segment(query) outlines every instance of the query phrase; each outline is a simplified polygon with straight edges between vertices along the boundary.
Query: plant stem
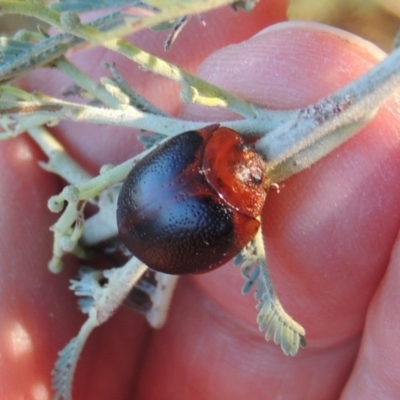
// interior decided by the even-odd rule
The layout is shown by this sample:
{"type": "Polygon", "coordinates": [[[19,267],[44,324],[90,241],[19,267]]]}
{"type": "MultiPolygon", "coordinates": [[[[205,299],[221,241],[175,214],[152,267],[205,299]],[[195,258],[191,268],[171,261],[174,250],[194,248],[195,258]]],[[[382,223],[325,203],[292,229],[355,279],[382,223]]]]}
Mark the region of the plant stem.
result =
{"type": "MultiPolygon", "coordinates": [[[[33,16],[63,31],[68,31],[75,36],[79,37],[95,45],[101,45],[107,48],[123,55],[135,62],[143,68],[157,74],[182,84],[186,99],[187,98],[193,99],[193,93],[200,97],[202,104],[209,102],[227,106],[239,114],[245,117],[251,118],[255,116],[255,111],[253,105],[226,91],[219,87],[206,82],[187,72],[175,65],[152,55],[133,45],[127,40],[116,37],[112,37],[108,38],[104,33],[91,26],[80,23],[79,18],[75,13],[76,19],[72,18],[72,13],[59,13],[50,9],[44,5],[22,1],[6,1],[2,0],[0,3],[0,9],[5,13],[12,13],[33,16]]],[[[226,4],[226,0],[213,0],[213,5],[215,6],[226,4]]],[[[142,29],[142,26],[137,26],[138,30],[142,29]]],[[[109,32],[108,36],[116,32],[109,32]]],[[[157,19],[156,23],[161,22],[157,19]]]]}

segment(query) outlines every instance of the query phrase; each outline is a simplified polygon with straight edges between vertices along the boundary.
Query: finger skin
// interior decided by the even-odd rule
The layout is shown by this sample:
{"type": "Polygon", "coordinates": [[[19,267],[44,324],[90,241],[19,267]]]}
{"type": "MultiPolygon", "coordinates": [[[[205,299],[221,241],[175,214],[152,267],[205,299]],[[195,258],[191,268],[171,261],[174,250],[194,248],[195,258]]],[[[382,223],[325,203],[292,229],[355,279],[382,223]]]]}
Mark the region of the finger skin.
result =
{"type": "MultiPolygon", "coordinates": [[[[57,179],[41,169],[37,162],[44,157],[35,145],[24,136],[1,143],[0,149],[0,205],[0,221],[2,237],[0,241],[0,270],[0,399],[35,398],[51,398],[50,374],[58,353],[77,333],[85,318],[77,309],[76,299],[68,289],[70,279],[76,277],[77,272],[76,263],[70,263],[61,275],[52,275],[46,267],[51,254],[52,236],[49,227],[55,223],[55,217],[47,209],[47,199],[61,189],[57,179]]],[[[78,366],[86,373],[78,375],[77,381],[82,395],[101,393],[97,398],[123,398],[128,389],[127,378],[135,369],[141,348],[137,346],[116,346],[115,343],[143,343],[147,327],[142,318],[126,310],[115,315],[120,330],[111,331],[107,328],[94,334],[85,350],[89,357],[78,366]],[[98,348],[104,340],[110,346],[99,352],[98,348]],[[98,380],[107,369],[107,379],[98,380]],[[115,363],[116,368],[108,368],[115,363]]]]}
{"type": "MultiPolygon", "coordinates": [[[[369,303],[386,269],[399,224],[399,126],[396,103],[389,103],[360,134],[310,169],[288,180],[279,194],[270,193],[263,213],[264,231],[273,278],[282,302],[289,312],[306,327],[309,346],[294,359],[283,356],[279,348],[264,341],[255,324],[254,298],[240,296],[242,280],[234,268],[224,267],[208,275],[181,279],[167,325],[162,331],[148,331],[142,319],[124,310],[91,337],[80,364],[75,389],[76,398],[195,399],[226,398],[234,399],[257,398],[337,399],[351,372],[369,303]]],[[[209,58],[199,70],[203,76],[249,99],[273,108],[293,108],[311,103],[362,74],[376,62],[375,57],[351,43],[328,34],[306,31],[288,26],[286,30],[261,35],[246,42],[223,49],[209,58]]],[[[39,360],[24,367],[20,362],[11,364],[16,369],[2,370],[8,382],[16,382],[22,374],[27,377],[23,393],[32,393],[34,382],[43,382],[48,389],[48,372],[58,350],[76,333],[82,318],[75,309],[75,301],[66,290],[66,278],[59,285],[61,296],[54,287],[43,297],[43,286],[32,284],[32,279],[47,262],[51,241],[40,241],[53,219],[44,208],[11,236],[5,236],[4,253],[21,238],[32,245],[30,252],[20,254],[13,267],[33,264],[26,275],[19,273],[20,305],[13,313],[35,340],[30,359],[39,360]],[[40,322],[37,338],[31,333],[28,315],[40,322]],[[56,306],[59,318],[55,324],[49,319],[56,306]],[[30,300],[37,298],[46,303],[39,306],[30,300]],[[34,234],[24,226],[35,226],[34,234]],[[40,257],[32,258],[34,249],[40,257]]],[[[114,139],[117,132],[98,134],[99,128],[89,128],[70,138],[76,128],[75,124],[63,124],[61,137],[78,159],[86,158],[88,166],[95,170],[101,163],[127,158],[127,146],[135,140],[123,135],[121,142],[114,139]]],[[[36,183],[31,187],[24,177],[2,213],[1,225],[11,226],[31,203],[29,196],[21,197],[22,187],[30,193],[39,189],[38,204],[45,204],[47,197],[58,189],[43,171],[32,169],[39,155],[31,144],[34,153],[27,177],[36,183]],[[16,210],[11,219],[10,209],[16,210]]],[[[183,116],[204,120],[221,114],[187,108],[183,116]]],[[[8,275],[3,284],[5,304],[9,304],[16,287],[10,285],[13,276],[8,275]]],[[[10,187],[24,171],[10,163],[15,174],[3,181],[1,187],[10,187]]],[[[168,94],[144,80],[144,91],[151,98],[153,92],[168,94]]],[[[16,394],[17,385],[4,388],[7,394],[16,394]]],[[[60,82],[55,81],[52,88],[60,89],[60,82]]],[[[1,347],[10,347],[8,338],[1,347]]],[[[170,112],[178,112],[173,103],[170,112]]],[[[98,68],[99,62],[87,68],[98,68]]]]}
{"type": "MultiPolygon", "coordinates": [[[[308,347],[294,359],[287,358],[271,343],[265,344],[255,325],[254,298],[240,296],[241,278],[234,268],[221,268],[213,273],[192,278],[190,289],[181,289],[174,300],[176,307],[165,330],[154,335],[143,370],[138,399],[196,398],[337,399],[352,369],[369,304],[386,269],[399,226],[400,172],[399,118],[396,106],[392,99],[358,135],[311,168],[287,180],[280,193],[269,193],[263,215],[264,234],[274,283],[286,309],[307,328],[308,347]],[[205,306],[210,321],[206,322],[202,310],[205,306]],[[146,384],[156,375],[157,385],[146,384]]],[[[373,66],[377,58],[362,48],[328,33],[296,28],[288,25],[286,29],[266,33],[241,44],[224,49],[211,56],[199,69],[201,75],[224,87],[235,90],[245,97],[274,108],[293,108],[311,103],[349,82],[373,66]]],[[[183,115],[187,118],[198,118],[205,111],[191,106],[183,115]]],[[[217,112],[206,114],[212,120],[217,112]]]]}
{"type": "Polygon", "coordinates": [[[39,150],[25,138],[18,138],[2,143],[0,147],[0,189],[0,224],[1,228],[0,253],[0,263],[1,272],[0,285],[0,398],[32,398],[34,391],[48,391],[52,359],[68,337],[64,332],[70,322],[76,330],[82,319],[78,317],[76,322],[63,320],[63,315],[72,314],[76,316],[74,303],[70,301],[66,282],[71,274],[64,274],[63,280],[49,274],[46,267],[51,249],[51,235],[49,228],[54,222],[54,218],[48,211],[46,205],[47,198],[58,189],[57,180],[46,173],[37,164],[37,160],[41,156],[39,150]]]}
{"type": "MultiPolygon", "coordinates": [[[[2,206],[0,210],[1,237],[0,242],[0,327],[0,398],[51,398],[50,376],[57,354],[78,331],[85,318],[77,309],[76,299],[68,289],[70,279],[77,276],[77,263],[67,259],[67,269],[60,275],[51,275],[46,268],[51,254],[52,235],[48,228],[57,220],[46,208],[48,197],[61,191],[62,185],[57,179],[39,168],[37,161],[46,159],[34,144],[26,136],[0,143],[0,197],[2,206]]],[[[74,400],[129,399],[137,386],[135,376],[146,350],[146,343],[151,340],[151,331],[142,316],[123,308],[108,323],[96,330],[90,338],[79,363],[74,388],[74,400]]],[[[210,29],[199,28],[195,17],[179,39],[181,43],[169,53],[162,52],[164,34],[148,32],[135,36],[135,42],[193,71],[204,57],[219,47],[243,40],[269,24],[285,19],[285,1],[275,0],[262,3],[258,13],[233,12],[223,9],[205,16],[210,29]],[[241,29],[224,29],[230,26],[241,26],[241,29]]],[[[121,161],[142,149],[131,130],[110,128],[65,122],[56,128],[58,137],[76,159],[96,174],[102,164],[121,161]]],[[[104,76],[105,72],[101,65],[102,61],[115,62],[130,82],[149,98],[172,113],[177,113],[180,105],[176,87],[166,80],[144,72],[120,56],[96,48],[88,54],[78,53],[71,57],[92,77],[104,76]]],[[[59,96],[64,86],[71,83],[54,70],[36,71],[20,82],[25,88],[59,96]]]]}
{"type": "MultiPolygon", "coordinates": [[[[282,0],[270,0],[259,2],[255,11],[250,13],[242,11],[234,12],[227,7],[202,15],[207,26],[202,25],[197,17],[193,17],[180,35],[170,51],[164,52],[164,42],[169,32],[164,31],[158,32],[146,30],[135,35],[129,39],[132,43],[148,52],[173,63],[190,72],[195,73],[200,62],[215,50],[247,39],[268,25],[284,20],[286,15],[286,2],[282,0]]],[[[55,129],[72,156],[93,173],[97,173],[100,166],[105,163],[120,163],[141,150],[142,146],[136,139],[138,131],[130,128],[116,127],[101,127],[91,124],[64,122],[58,125],[55,129]],[[110,139],[110,131],[114,135],[114,139],[110,139]]],[[[86,52],[79,52],[72,57],[77,66],[95,79],[110,74],[103,68],[103,63],[114,64],[123,77],[137,91],[166,112],[177,116],[182,105],[179,93],[182,88],[176,83],[146,71],[119,54],[102,49],[97,48],[86,52]]],[[[59,73],[46,70],[44,74],[40,71],[30,75],[24,83],[33,89],[60,96],[62,89],[72,83],[59,73]]]]}
{"type": "Polygon", "coordinates": [[[400,320],[399,316],[400,304],[400,293],[399,289],[400,275],[400,237],[398,236],[395,243],[389,265],[385,275],[372,300],[368,312],[362,342],[353,373],[344,390],[341,400],[348,400],[356,398],[361,398],[367,400],[382,400],[399,398],[400,390],[400,350],[398,344],[398,337],[400,330],[400,320]]]}

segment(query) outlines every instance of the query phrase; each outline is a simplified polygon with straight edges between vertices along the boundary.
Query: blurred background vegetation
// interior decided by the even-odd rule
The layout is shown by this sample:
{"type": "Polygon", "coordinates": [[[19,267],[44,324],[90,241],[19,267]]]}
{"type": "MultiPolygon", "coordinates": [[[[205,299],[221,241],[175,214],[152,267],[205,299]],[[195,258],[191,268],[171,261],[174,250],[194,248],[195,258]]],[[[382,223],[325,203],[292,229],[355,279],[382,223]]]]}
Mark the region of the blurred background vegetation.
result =
{"type": "Polygon", "coordinates": [[[388,52],[392,50],[393,42],[395,36],[400,28],[400,0],[327,0],[323,1],[313,0],[292,0],[289,2],[288,15],[289,19],[317,21],[341,28],[345,30],[356,34],[374,43],[382,49],[388,52]]]}
{"type": "MultiPolygon", "coordinates": [[[[354,33],[374,43],[387,52],[391,51],[394,37],[400,28],[400,0],[290,0],[288,3],[288,18],[295,20],[309,20],[316,21],[341,28],[354,33]]],[[[4,16],[0,18],[0,35],[5,34],[9,35],[23,27],[30,30],[35,30],[38,23],[36,20],[20,16],[4,16]]]]}

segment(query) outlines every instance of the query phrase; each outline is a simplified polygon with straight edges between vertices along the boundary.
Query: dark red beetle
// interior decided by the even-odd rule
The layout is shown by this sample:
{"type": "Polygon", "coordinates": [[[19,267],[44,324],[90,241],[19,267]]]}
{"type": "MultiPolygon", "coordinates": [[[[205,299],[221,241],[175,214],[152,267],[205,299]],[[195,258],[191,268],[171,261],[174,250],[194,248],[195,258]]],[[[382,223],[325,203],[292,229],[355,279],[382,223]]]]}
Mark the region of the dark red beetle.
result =
{"type": "Polygon", "coordinates": [[[265,164],[260,155],[233,130],[217,125],[212,125],[196,131],[186,132],[172,138],[155,149],[136,164],[125,180],[118,199],[117,220],[120,238],[129,250],[149,267],[155,270],[170,274],[200,273],[209,271],[222,265],[235,256],[255,235],[260,225],[259,219],[266,196],[266,187],[265,164]]]}

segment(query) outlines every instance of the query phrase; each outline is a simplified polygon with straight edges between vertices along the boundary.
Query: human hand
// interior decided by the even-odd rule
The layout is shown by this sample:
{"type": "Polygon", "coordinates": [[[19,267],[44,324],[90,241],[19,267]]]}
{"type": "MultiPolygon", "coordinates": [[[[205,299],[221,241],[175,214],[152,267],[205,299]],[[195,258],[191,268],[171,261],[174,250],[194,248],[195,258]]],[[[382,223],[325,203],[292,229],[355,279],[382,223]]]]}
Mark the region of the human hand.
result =
{"type": "MultiPolygon", "coordinates": [[[[306,328],[308,346],[294,358],[285,357],[278,347],[265,341],[255,322],[255,299],[240,295],[242,280],[237,269],[227,265],[209,274],[181,278],[166,326],[160,331],[151,330],[142,317],[123,308],[90,338],[79,365],[74,388],[75,399],[244,399],[374,399],[400,395],[399,379],[400,363],[395,334],[400,331],[399,254],[396,238],[399,227],[400,171],[399,119],[396,103],[392,101],[387,103],[370,124],[347,143],[311,168],[285,181],[280,194],[272,192],[268,195],[263,216],[263,227],[274,284],[287,311],[306,328]]],[[[76,310],[76,301],[65,282],[76,274],[73,260],[62,275],[53,276],[45,268],[51,253],[51,234],[47,228],[55,221],[46,208],[47,198],[60,190],[57,179],[37,167],[37,160],[44,158],[29,140],[21,137],[1,144],[1,203],[0,220],[4,229],[0,247],[2,274],[1,285],[0,394],[6,399],[23,395],[27,398],[46,399],[49,394],[49,375],[58,351],[75,335],[84,319],[76,310]]],[[[264,32],[246,42],[224,48],[207,59],[198,70],[201,76],[246,98],[268,107],[284,109],[305,106],[327,95],[363,73],[376,63],[377,56],[361,46],[311,26],[287,24],[264,32]]],[[[55,129],[76,159],[94,172],[101,164],[122,161],[141,149],[131,130],[79,125],[65,122],[55,129]]],[[[224,120],[227,114],[192,106],[181,107],[173,84],[133,68],[130,82],[167,111],[191,119],[224,120]]],[[[95,75],[103,75],[99,60],[116,61],[118,69],[125,75],[132,65],[116,55],[94,50],[89,54],[75,54],[78,64],[95,75]]],[[[203,58],[190,43],[194,32],[189,26],[168,56],[194,70],[203,58]]],[[[24,84],[49,93],[59,92],[64,83],[58,75],[37,71],[24,84]]],[[[219,11],[208,18],[206,31],[216,42],[200,42],[203,50],[235,41],[230,37],[216,37],[223,24],[217,17],[222,13],[232,25],[230,13],[219,11]]],[[[253,24],[239,25],[249,37],[269,21],[266,16],[273,6],[261,3],[249,19],[253,24]]],[[[153,33],[142,33],[138,40],[155,47],[153,33]]]]}

